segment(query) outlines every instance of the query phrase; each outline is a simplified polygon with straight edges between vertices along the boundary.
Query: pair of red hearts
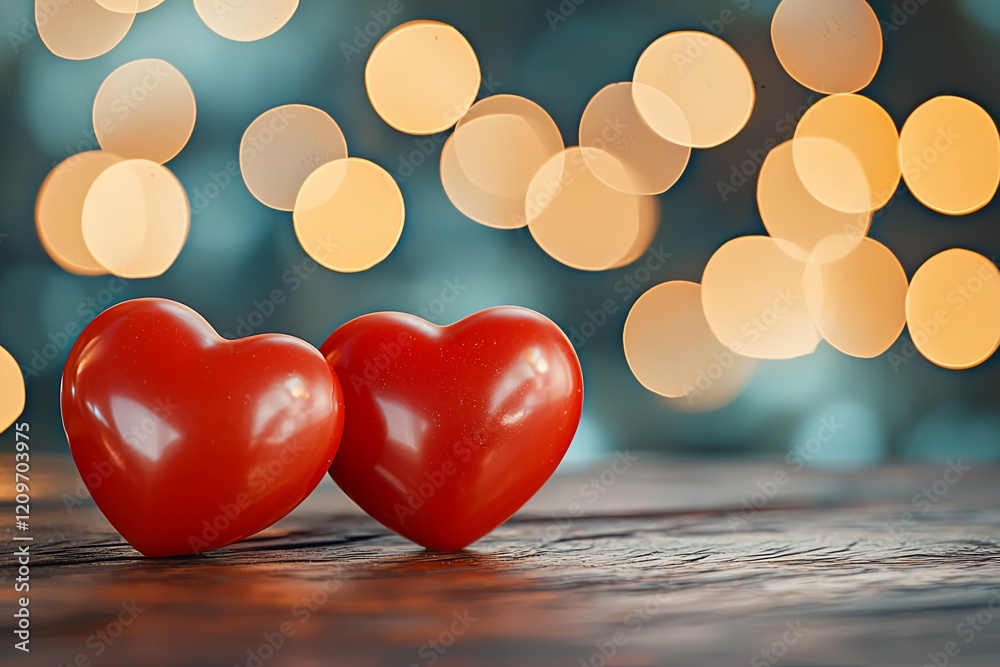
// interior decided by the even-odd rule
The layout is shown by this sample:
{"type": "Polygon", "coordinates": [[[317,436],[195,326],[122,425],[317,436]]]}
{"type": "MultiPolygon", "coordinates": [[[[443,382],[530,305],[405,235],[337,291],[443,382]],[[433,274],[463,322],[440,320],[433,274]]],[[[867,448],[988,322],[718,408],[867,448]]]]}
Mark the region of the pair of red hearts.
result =
{"type": "Polygon", "coordinates": [[[461,550],[508,519],[542,486],[561,460],[578,425],[582,404],[582,374],[572,344],[552,322],[533,311],[514,307],[490,308],[444,328],[401,313],[375,313],[344,324],[317,350],[299,339],[282,335],[260,335],[236,341],[222,340],[200,315],[178,303],[160,299],[140,299],[120,304],[101,314],[84,330],[70,353],[62,383],[62,415],[72,455],[98,507],[128,542],[147,557],[199,554],[247,538],[285,516],[314,490],[326,471],[359,506],[387,527],[431,550],[461,550]]]}

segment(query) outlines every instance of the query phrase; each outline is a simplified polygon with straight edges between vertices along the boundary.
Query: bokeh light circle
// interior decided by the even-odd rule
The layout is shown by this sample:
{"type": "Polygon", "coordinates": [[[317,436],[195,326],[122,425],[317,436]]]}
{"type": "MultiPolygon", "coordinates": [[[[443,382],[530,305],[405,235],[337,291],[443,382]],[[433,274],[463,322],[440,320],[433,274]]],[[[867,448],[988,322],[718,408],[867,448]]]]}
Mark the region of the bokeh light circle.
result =
{"type": "Polygon", "coordinates": [[[304,250],[319,264],[331,270],[348,273],[367,270],[389,256],[401,237],[405,215],[404,202],[398,185],[391,175],[379,166],[364,159],[351,157],[326,163],[317,169],[307,178],[298,195],[293,216],[295,233],[304,250]]]}
{"type": "Polygon", "coordinates": [[[6,349],[0,346],[0,434],[9,427],[22,415],[25,405],[26,395],[24,377],[16,361],[6,349]]]}
{"type": "Polygon", "coordinates": [[[771,38],[778,60],[789,75],[802,85],[821,93],[853,93],[868,85],[877,73],[883,50],[883,35],[877,16],[866,0],[783,0],[776,9],[771,24],[771,38]]]}
{"type": "Polygon", "coordinates": [[[903,125],[900,138],[900,159],[904,181],[908,188],[919,201],[932,210],[951,215],[964,215],[980,209],[992,200],[1000,184],[1000,138],[995,122],[983,108],[966,99],[952,96],[940,96],[927,101],[915,109],[903,125]]]}
{"type": "Polygon", "coordinates": [[[477,56],[466,38],[453,27],[436,21],[418,20],[400,25],[386,33],[372,50],[365,68],[365,84],[370,101],[375,111],[388,125],[402,132],[415,135],[435,134],[454,126],[473,104],[481,84],[481,72],[477,56]]]}
{"type": "Polygon", "coordinates": [[[277,32],[291,20],[299,5],[299,0],[240,0],[236,3],[232,0],[194,0],[194,6],[199,16],[209,29],[219,35],[232,41],[249,42],[263,39],[277,32]]]}
{"type": "Polygon", "coordinates": [[[170,63],[159,59],[143,59],[130,62],[113,71],[104,81],[97,92],[92,113],[95,134],[102,148],[128,159],[145,159],[163,164],[179,154],[192,135],[196,120],[196,104],[192,89],[185,77],[170,63]]]}
{"type": "Polygon", "coordinates": [[[794,258],[780,247],[783,242],[764,236],[744,236],[729,241],[716,251],[707,264],[702,278],[702,302],[707,321],[719,341],[736,353],[760,359],[788,359],[813,353],[821,338],[805,301],[802,283],[806,264],[794,258]]]}
{"type": "Polygon", "coordinates": [[[633,95],[638,111],[654,131],[673,143],[699,148],[718,146],[733,137],[747,124],[755,102],[755,89],[753,79],[743,59],[729,44],[711,34],[695,31],[676,31],[662,36],[649,45],[639,58],[633,76],[633,95]],[[663,99],[669,99],[680,113],[663,113],[663,99]]]}
{"type": "Polygon", "coordinates": [[[625,170],[612,155],[597,149],[574,146],[567,148],[546,162],[535,175],[528,189],[525,206],[530,234],[544,251],[559,262],[579,270],[599,271],[618,267],[635,260],[645,249],[637,249],[637,244],[651,242],[659,221],[659,209],[656,198],[630,194],[613,189],[597,178],[591,165],[602,162],[598,169],[621,170],[620,178],[625,178],[625,170]]]}
{"type": "Polygon", "coordinates": [[[190,226],[190,207],[182,185],[168,169],[157,163],[147,160],[125,160],[109,167],[96,178],[84,202],[82,218],[83,235],[87,248],[96,260],[112,274],[125,278],[150,278],[164,274],[175,261],[184,246],[190,226]]]}
{"type": "Polygon", "coordinates": [[[270,109],[254,120],[243,134],[240,147],[240,167],[245,184],[254,197],[267,206],[278,210],[293,211],[300,188],[308,176],[322,165],[348,156],[346,140],[341,129],[334,119],[322,110],[307,105],[293,104],[270,109]]]}
{"type": "Polygon", "coordinates": [[[131,11],[114,11],[103,6],[96,0],[74,0],[70,2],[61,2],[49,0],[35,0],[34,13],[39,36],[48,49],[57,56],[71,60],[83,60],[97,57],[108,52],[121,42],[133,24],[137,7],[137,0],[124,0],[126,6],[132,5],[131,11]]]}
{"type": "Polygon", "coordinates": [[[722,376],[731,372],[740,373],[739,365],[753,364],[748,358],[733,353],[718,341],[708,324],[703,311],[700,284],[684,281],[671,281],[656,286],[644,293],[633,305],[626,320],[623,337],[625,357],[632,373],[645,388],[662,396],[674,398],[686,396],[692,392],[707,391],[710,385],[723,380],[722,376]]]}
{"type": "Polygon", "coordinates": [[[905,272],[899,261],[889,249],[873,239],[865,238],[862,243],[838,260],[821,262],[810,258],[803,281],[806,302],[821,334],[834,348],[848,355],[861,358],[874,358],[889,349],[899,337],[906,323],[905,306],[908,283],[905,272]]]}
{"type": "Polygon", "coordinates": [[[702,375],[688,394],[682,397],[664,399],[665,404],[673,411],[699,414],[717,411],[731,404],[743,394],[753,379],[759,364],[759,360],[735,355],[738,360],[728,369],[721,373],[717,370],[723,365],[709,367],[715,376],[702,375]]]}
{"type": "MultiPolygon", "coordinates": [[[[831,261],[842,257],[859,244],[867,235],[872,217],[870,212],[846,213],[831,208],[818,201],[803,185],[795,168],[793,157],[793,139],[776,146],[767,155],[760,168],[757,185],[757,204],[765,228],[773,238],[788,242],[780,247],[792,251],[795,258],[804,261],[810,257],[817,261],[831,261]]],[[[812,142],[817,140],[805,139],[800,141],[812,142]]]]}
{"type": "Polygon", "coordinates": [[[487,192],[471,181],[459,163],[454,144],[454,134],[446,140],[442,148],[440,160],[440,174],[442,185],[446,195],[458,211],[474,221],[489,227],[500,229],[515,229],[523,227],[528,223],[525,213],[525,197],[501,197],[487,192]]]}
{"type": "Polygon", "coordinates": [[[863,213],[881,208],[894,196],[900,180],[899,151],[899,134],[892,119],[882,107],[868,98],[854,94],[835,94],[820,100],[804,113],[795,130],[793,148],[794,163],[802,183],[815,198],[830,208],[849,213],[863,213]],[[797,141],[801,139],[820,139],[825,141],[797,141]],[[867,186],[867,202],[862,196],[867,186]],[[844,154],[837,145],[848,151],[850,155],[844,154]],[[857,160],[856,166],[850,156],[857,160]]]}
{"type": "MultiPolygon", "coordinates": [[[[612,155],[626,170],[628,178],[620,178],[620,170],[602,169],[603,160],[591,165],[597,177],[612,188],[633,194],[659,194],[666,191],[678,181],[686,168],[691,154],[691,147],[666,140],[649,126],[637,109],[633,95],[633,88],[643,85],[626,82],[611,84],[603,88],[591,99],[583,113],[579,129],[579,145],[603,150],[612,155]]],[[[651,98],[663,94],[651,89],[648,94],[651,98]]]]}
{"type": "Polygon", "coordinates": [[[545,110],[535,103],[525,98],[512,95],[499,95],[487,98],[476,104],[457,124],[454,134],[454,148],[459,164],[469,180],[486,192],[501,197],[524,197],[531,179],[541,166],[565,147],[557,126],[545,110]]]}
{"type": "Polygon", "coordinates": [[[948,369],[967,369],[983,363],[995,352],[1000,342],[1000,270],[987,258],[970,250],[954,248],[944,251],[928,259],[913,276],[906,298],[906,319],[911,338],[918,351],[931,362],[948,369]]]}
{"type": "Polygon", "coordinates": [[[99,275],[107,273],[106,269],[97,262],[86,246],[83,235],[82,216],[85,198],[97,177],[110,167],[122,161],[122,157],[103,151],[90,151],[71,156],[55,167],[46,178],[41,187],[36,202],[35,215],[36,227],[41,242],[48,255],[64,270],[80,275],[99,275]]]}
{"type": "Polygon", "coordinates": [[[96,0],[96,2],[106,9],[116,12],[123,13],[140,13],[153,8],[160,4],[165,0],[96,0]]]}

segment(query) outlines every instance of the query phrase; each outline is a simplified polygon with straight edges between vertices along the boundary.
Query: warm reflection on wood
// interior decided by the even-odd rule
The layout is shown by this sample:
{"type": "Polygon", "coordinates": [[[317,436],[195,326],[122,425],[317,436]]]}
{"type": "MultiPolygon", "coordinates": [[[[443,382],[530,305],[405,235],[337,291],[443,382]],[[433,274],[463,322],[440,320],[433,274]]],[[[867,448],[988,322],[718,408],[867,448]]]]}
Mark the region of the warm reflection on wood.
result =
{"type": "MultiPolygon", "coordinates": [[[[555,477],[519,515],[465,553],[428,554],[361,515],[328,481],[290,518],[255,538],[199,559],[144,560],[123,543],[89,503],[64,509],[78,482],[67,460],[36,459],[35,469],[50,479],[35,497],[32,585],[33,657],[40,664],[70,664],[79,653],[97,662],[86,638],[112,627],[129,604],[142,609],[102,653],[100,665],[246,665],[252,655],[273,655],[262,664],[425,665],[431,642],[451,644],[439,658],[442,665],[580,666],[621,631],[614,665],[744,664],[783,637],[789,623],[804,630],[781,664],[839,664],[918,665],[955,638],[955,627],[987,606],[1000,576],[1000,509],[995,468],[891,467],[843,475],[798,471],[782,462],[719,466],[657,463],[651,454],[632,452],[613,469],[610,461],[577,475],[555,477]],[[926,513],[913,506],[913,495],[940,484],[946,470],[952,483],[926,513]],[[774,496],[761,491],[780,469],[788,475],[774,496]],[[583,510],[570,519],[573,502],[583,510]],[[282,647],[269,650],[267,636],[282,647]]],[[[981,631],[961,664],[986,665],[980,658],[1000,651],[1000,633],[981,631]]],[[[10,458],[4,458],[0,474],[9,474],[10,458]]]]}

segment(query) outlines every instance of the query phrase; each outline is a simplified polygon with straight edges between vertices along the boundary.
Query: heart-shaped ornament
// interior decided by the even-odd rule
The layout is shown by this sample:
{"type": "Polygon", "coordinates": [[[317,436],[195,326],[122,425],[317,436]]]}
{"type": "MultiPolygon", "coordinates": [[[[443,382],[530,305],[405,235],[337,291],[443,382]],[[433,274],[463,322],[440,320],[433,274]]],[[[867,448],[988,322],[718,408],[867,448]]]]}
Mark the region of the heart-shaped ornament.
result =
{"type": "Polygon", "coordinates": [[[62,383],[62,416],[72,455],[93,499],[108,520],[132,546],[148,557],[198,554],[236,542],[273,524],[294,509],[321,481],[337,450],[343,426],[343,395],[337,379],[317,350],[299,339],[282,335],[260,335],[234,341],[222,339],[202,317],[184,305],[163,299],[139,299],[120,304],[99,315],[80,335],[67,360],[62,383]]]}
{"type": "Polygon", "coordinates": [[[555,324],[537,312],[517,307],[497,307],[482,311],[449,326],[439,327],[417,317],[400,313],[374,313],[348,322],[332,334],[320,349],[344,385],[346,416],[342,445],[330,471],[335,482],[364,510],[388,528],[429,549],[447,552],[462,549],[506,521],[542,486],[560,463],[576,431],[582,411],[583,381],[579,361],[569,340],[555,324]]]}

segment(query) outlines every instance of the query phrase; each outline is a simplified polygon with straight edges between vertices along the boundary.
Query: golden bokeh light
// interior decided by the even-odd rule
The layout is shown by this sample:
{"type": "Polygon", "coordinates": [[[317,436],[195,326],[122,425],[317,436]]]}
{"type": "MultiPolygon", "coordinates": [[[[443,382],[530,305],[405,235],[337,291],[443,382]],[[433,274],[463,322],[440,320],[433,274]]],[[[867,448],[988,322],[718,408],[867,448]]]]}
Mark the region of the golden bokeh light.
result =
{"type": "Polygon", "coordinates": [[[194,6],[199,16],[210,30],[223,37],[237,42],[249,42],[263,39],[277,32],[288,23],[298,8],[299,0],[240,0],[236,2],[229,0],[194,0],[194,6]]]}
{"type": "Polygon", "coordinates": [[[351,157],[326,163],[314,171],[306,180],[298,194],[293,215],[295,232],[302,247],[312,259],[328,269],[346,273],[364,271],[383,261],[393,250],[401,237],[405,215],[403,198],[396,181],[381,167],[364,159],[351,157]]]}
{"type": "Polygon", "coordinates": [[[662,36],[649,45],[639,58],[633,76],[633,95],[637,110],[655,132],[672,143],[699,148],[717,146],[734,137],[749,120],[755,101],[755,91],[753,79],[742,57],[726,42],[710,34],[696,31],[676,31],[662,36]],[[665,101],[670,103],[665,111],[665,101]]]}
{"type": "Polygon", "coordinates": [[[788,242],[779,246],[793,252],[794,258],[804,261],[811,256],[817,261],[831,261],[843,256],[860,243],[867,235],[871,220],[871,212],[845,213],[831,208],[818,201],[803,185],[794,166],[792,145],[794,141],[812,142],[821,140],[804,139],[787,141],[777,146],[768,153],[760,169],[757,186],[757,204],[765,228],[773,238],[788,242]]]}
{"type": "Polygon", "coordinates": [[[86,246],[96,261],[114,275],[125,278],[151,278],[164,274],[175,261],[184,246],[190,226],[190,207],[182,185],[168,169],[157,163],[147,160],[125,160],[109,167],[96,178],[84,202],[82,218],[82,230],[86,246]]]}
{"type": "Polygon", "coordinates": [[[534,102],[514,95],[495,95],[476,103],[457,125],[453,134],[446,142],[441,152],[440,171],[445,193],[460,212],[479,223],[499,229],[515,229],[527,225],[525,206],[527,190],[534,175],[542,165],[564,148],[561,134],[549,115],[534,102]]]}
{"type": "Polygon", "coordinates": [[[26,397],[24,378],[16,361],[7,350],[0,346],[0,434],[8,428],[20,417],[24,410],[26,397]]]}
{"type": "Polygon", "coordinates": [[[868,98],[854,94],[836,94],[822,99],[804,113],[795,130],[793,148],[793,156],[796,169],[806,189],[823,204],[838,211],[857,213],[873,211],[885,205],[895,193],[900,180],[899,152],[899,134],[892,119],[882,107],[868,98]],[[830,140],[826,142],[798,142],[808,138],[830,140]],[[861,194],[866,188],[868,197],[866,202],[861,194]],[[838,144],[848,151],[849,155],[837,148],[838,144]],[[856,166],[850,156],[858,161],[856,166]]]}
{"type": "MultiPolygon", "coordinates": [[[[581,146],[600,149],[610,154],[624,167],[628,177],[621,179],[619,169],[600,169],[606,163],[600,160],[591,166],[597,177],[612,188],[633,194],[660,194],[674,185],[685,171],[692,148],[668,141],[650,127],[637,110],[632,89],[641,85],[626,82],[611,84],[600,90],[589,102],[582,116],[579,131],[579,142],[581,146]]],[[[651,98],[662,94],[652,88],[648,94],[651,98]]]]}
{"type": "Polygon", "coordinates": [[[525,211],[525,197],[502,197],[488,193],[471,181],[460,165],[454,147],[454,134],[446,140],[442,149],[440,161],[440,175],[444,191],[456,209],[469,218],[483,225],[500,229],[515,229],[525,226],[527,222],[525,211]]]}
{"type": "Polygon", "coordinates": [[[96,2],[106,9],[116,12],[123,13],[136,13],[145,11],[159,5],[164,0],[96,0],[96,2]]]}
{"type": "Polygon", "coordinates": [[[905,305],[908,283],[904,269],[893,253],[882,244],[870,238],[865,238],[860,244],[839,260],[822,262],[812,259],[808,262],[803,282],[806,302],[823,337],[836,349],[848,355],[861,358],[874,358],[889,349],[898,338],[906,324],[905,305]]]}
{"type": "Polygon", "coordinates": [[[568,148],[553,157],[536,173],[529,186],[525,205],[530,233],[544,251],[559,262],[576,269],[594,271],[612,269],[634,260],[643,251],[636,252],[637,244],[646,239],[652,240],[659,218],[659,207],[654,197],[629,194],[609,187],[596,177],[592,165],[598,164],[597,169],[620,170],[620,178],[626,178],[624,169],[612,155],[598,149],[575,146],[568,148]]]}
{"type": "Polygon", "coordinates": [[[99,275],[107,273],[106,269],[97,262],[87,248],[83,238],[82,215],[85,198],[96,178],[108,168],[122,161],[122,157],[103,151],[89,151],[69,157],[53,169],[42,184],[36,201],[35,218],[37,231],[42,245],[53,261],[66,271],[80,275],[99,275]]]}
{"type": "Polygon", "coordinates": [[[802,85],[821,93],[853,93],[867,86],[875,76],[881,60],[883,49],[883,35],[877,16],[865,0],[782,0],[774,14],[771,25],[771,38],[778,60],[789,75],[802,85]]]}
{"type": "Polygon", "coordinates": [[[806,264],[794,258],[780,247],[784,242],[763,236],[744,236],[729,241],[716,251],[706,266],[702,281],[702,300],[706,319],[719,341],[736,353],[760,359],[789,359],[812,353],[822,338],[805,302],[802,285],[806,264]]]}
{"type": "Polygon", "coordinates": [[[128,159],[144,159],[163,164],[177,155],[184,147],[192,135],[196,119],[196,105],[193,91],[184,76],[171,63],[158,59],[143,59],[130,62],[113,71],[103,82],[96,95],[92,114],[95,134],[102,148],[128,159]]]}
{"type": "Polygon", "coordinates": [[[749,359],[733,353],[719,342],[709,326],[704,314],[700,284],[684,281],[671,281],[656,286],[646,292],[635,302],[626,320],[623,337],[626,360],[636,378],[646,389],[663,396],[672,398],[683,397],[722,379],[722,375],[730,372],[739,373],[737,366],[754,363],[749,359]]]}
{"type": "Polygon", "coordinates": [[[480,65],[474,51],[464,36],[451,26],[437,21],[417,20],[400,25],[386,33],[372,50],[365,68],[365,84],[370,101],[377,114],[394,129],[413,135],[437,134],[453,126],[471,107],[478,93],[481,81],[480,65]]]}
{"type": "Polygon", "coordinates": [[[972,251],[957,248],[944,251],[932,257],[919,268],[913,277],[906,298],[906,316],[907,326],[916,349],[931,362],[948,369],[964,369],[974,367],[990,358],[1000,343],[1000,272],[989,259],[972,251]]]}
{"type": "Polygon", "coordinates": [[[916,199],[932,210],[951,215],[964,215],[980,209],[992,200],[1000,184],[1000,138],[996,124],[983,108],[966,99],[952,96],[939,96],[927,101],[915,109],[903,125],[900,138],[900,159],[904,181],[916,199]]]}
{"type": "Polygon", "coordinates": [[[348,157],[346,140],[340,126],[325,111],[307,105],[293,104],[270,109],[252,122],[243,135],[240,147],[240,167],[245,184],[254,197],[267,206],[278,210],[293,211],[300,188],[307,178],[321,165],[348,157]]]}
{"type": "Polygon", "coordinates": [[[564,148],[562,137],[555,123],[544,109],[526,98],[510,95],[500,95],[487,98],[475,105],[457,125],[454,134],[454,149],[459,165],[473,183],[488,193],[502,197],[524,197],[531,179],[541,166],[564,148]]]}
{"type": "Polygon", "coordinates": [[[683,397],[667,398],[663,401],[670,409],[680,412],[699,414],[717,411],[729,405],[742,395],[752,381],[758,366],[758,360],[733,354],[732,359],[725,355],[717,366],[711,366],[709,373],[700,376],[693,389],[683,397]],[[731,362],[733,364],[727,368],[726,364],[731,362]]]}
{"type": "Polygon", "coordinates": [[[629,251],[611,268],[619,268],[632,263],[647,253],[659,230],[661,210],[658,198],[649,196],[640,196],[639,203],[639,217],[640,225],[629,251]]]}
{"type": "Polygon", "coordinates": [[[71,60],[83,60],[97,57],[108,52],[121,42],[134,22],[138,0],[115,0],[117,5],[132,6],[131,11],[117,11],[109,9],[95,0],[74,0],[70,2],[54,2],[43,0],[35,0],[34,13],[39,36],[48,49],[57,56],[71,60]]]}

